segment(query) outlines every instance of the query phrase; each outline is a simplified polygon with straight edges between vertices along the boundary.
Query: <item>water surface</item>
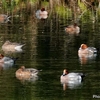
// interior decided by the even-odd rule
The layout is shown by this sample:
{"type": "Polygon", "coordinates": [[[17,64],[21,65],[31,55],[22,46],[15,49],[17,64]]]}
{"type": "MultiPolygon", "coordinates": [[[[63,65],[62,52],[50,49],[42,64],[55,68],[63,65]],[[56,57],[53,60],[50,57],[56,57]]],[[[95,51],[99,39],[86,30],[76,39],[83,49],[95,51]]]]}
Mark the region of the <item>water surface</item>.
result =
{"type": "Polygon", "coordinates": [[[4,24],[0,24],[0,48],[6,40],[8,40],[25,44],[23,48],[23,52],[17,53],[6,53],[0,49],[2,54],[3,53],[7,56],[14,57],[18,57],[18,59],[15,64],[15,65],[11,67],[6,69],[0,70],[0,96],[1,100],[91,100],[95,100],[96,99],[92,96],[95,95],[99,96],[100,94],[99,86],[100,82],[99,80],[100,76],[100,71],[99,73],[100,68],[99,63],[100,65],[100,61],[99,52],[98,55],[93,59],[87,60],[83,63],[82,64],[78,56],[78,52],[77,52],[79,48],[81,43],[86,43],[89,45],[94,46],[99,50],[100,46],[99,39],[100,41],[99,28],[99,21],[95,23],[90,22],[82,23],[79,24],[81,28],[81,32],[77,35],[71,35],[67,34],[64,30],[65,26],[72,22],[68,20],[64,21],[63,20],[63,19],[58,16],[56,16],[52,14],[53,17],[49,17],[45,20],[41,20],[36,18],[37,17],[32,18],[31,16],[29,17],[26,15],[18,17],[14,16],[12,22],[10,23],[4,24]],[[66,68],[71,72],[81,72],[86,73],[86,76],[83,82],[78,86],[73,88],[66,86],[65,90],[64,91],[63,86],[60,82],[60,77],[62,74],[64,68],[66,68]],[[28,68],[35,68],[41,70],[38,76],[38,80],[34,81],[21,81],[16,78],[15,75],[16,70],[22,65],[26,66],[28,68]],[[55,20],[56,18],[60,20],[55,20]]]}

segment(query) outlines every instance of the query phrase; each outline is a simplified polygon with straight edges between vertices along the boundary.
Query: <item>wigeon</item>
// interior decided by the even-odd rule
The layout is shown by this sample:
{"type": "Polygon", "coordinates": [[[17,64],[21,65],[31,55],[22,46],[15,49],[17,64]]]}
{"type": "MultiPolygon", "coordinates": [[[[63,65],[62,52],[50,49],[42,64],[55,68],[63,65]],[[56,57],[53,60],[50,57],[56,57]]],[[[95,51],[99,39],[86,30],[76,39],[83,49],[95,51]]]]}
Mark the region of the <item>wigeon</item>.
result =
{"type": "Polygon", "coordinates": [[[44,9],[46,8],[41,8],[41,10],[36,11],[36,17],[39,19],[46,19],[48,16],[48,12],[44,9]]]}
{"type": "Polygon", "coordinates": [[[12,16],[8,16],[4,14],[0,14],[0,23],[6,23],[10,21],[9,18],[12,16]]]}
{"type": "Polygon", "coordinates": [[[3,70],[9,69],[10,68],[14,65],[16,60],[17,60],[17,58],[13,58],[7,57],[2,54],[0,54],[0,71],[3,70]]]}
{"type": "Polygon", "coordinates": [[[26,44],[21,44],[13,42],[7,41],[2,45],[2,50],[7,51],[22,51],[22,47],[26,44]]]}
{"type": "Polygon", "coordinates": [[[80,28],[77,24],[77,23],[72,24],[74,25],[69,25],[69,26],[65,28],[65,31],[70,34],[79,34],[80,30],[80,28]]]}
{"type": "Polygon", "coordinates": [[[18,58],[13,58],[7,57],[2,54],[0,54],[0,63],[9,64],[13,65],[18,58]]]}
{"type": "Polygon", "coordinates": [[[81,57],[82,54],[89,54],[87,55],[96,54],[97,53],[97,49],[94,47],[89,47],[85,44],[81,44],[80,49],[79,47],[78,53],[81,57]]]}
{"type": "Polygon", "coordinates": [[[60,77],[60,81],[62,85],[63,83],[63,88],[65,91],[66,87],[67,86],[72,89],[73,88],[75,88],[80,85],[83,80],[83,77],[86,76],[82,73],[75,73],[73,72],[69,73],[68,70],[65,69],[64,68],[63,73],[60,77]]]}
{"type": "Polygon", "coordinates": [[[39,70],[32,68],[25,68],[25,66],[21,66],[16,72],[15,75],[16,73],[16,78],[22,81],[26,81],[24,80],[29,81],[34,81],[38,79],[38,74],[39,70]]]}

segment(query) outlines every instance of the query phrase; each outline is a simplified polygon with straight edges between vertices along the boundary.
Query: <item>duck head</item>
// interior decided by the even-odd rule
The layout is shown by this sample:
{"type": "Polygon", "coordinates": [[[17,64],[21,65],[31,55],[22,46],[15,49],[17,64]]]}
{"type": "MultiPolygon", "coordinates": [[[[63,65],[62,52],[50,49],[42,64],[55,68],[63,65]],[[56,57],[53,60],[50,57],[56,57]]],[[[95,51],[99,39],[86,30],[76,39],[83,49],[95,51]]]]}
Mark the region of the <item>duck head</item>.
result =
{"type": "Polygon", "coordinates": [[[80,48],[83,49],[85,49],[89,47],[85,44],[81,44],[80,48]]]}
{"type": "Polygon", "coordinates": [[[78,26],[77,23],[74,23],[73,26],[76,27],[78,26]]]}
{"type": "Polygon", "coordinates": [[[67,75],[69,73],[68,70],[64,69],[63,72],[63,76],[67,75]]]}
{"type": "Polygon", "coordinates": [[[3,54],[0,54],[0,59],[1,59],[5,56],[3,54]]]}
{"type": "Polygon", "coordinates": [[[11,43],[8,39],[4,44],[5,45],[9,45],[11,43]]]}
{"type": "Polygon", "coordinates": [[[20,70],[24,71],[25,70],[25,66],[21,66],[20,69],[20,70]]]}
{"type": "Polygon", "coordinates": [[[41,8],[41,11],[45,11],[45,8],[41,8]]]}

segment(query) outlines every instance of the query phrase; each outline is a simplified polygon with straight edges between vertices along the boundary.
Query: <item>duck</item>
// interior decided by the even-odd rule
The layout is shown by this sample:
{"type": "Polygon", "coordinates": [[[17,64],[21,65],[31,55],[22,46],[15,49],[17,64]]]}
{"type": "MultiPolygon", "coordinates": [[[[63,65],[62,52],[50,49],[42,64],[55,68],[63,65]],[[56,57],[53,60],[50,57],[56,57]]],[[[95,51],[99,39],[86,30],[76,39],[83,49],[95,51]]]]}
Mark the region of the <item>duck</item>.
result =
{"type": "Polygon", "coordinates": [[[36,11],[36,17],[39,19],[47,19],[48,15],[48,12],[44,9],[46,8],[41,8],[41,9],[36,11]]]}
{"type": "Polygon", "coordinates": [[[38,74],[39,70],[32,68],[25,68],[25,66],[21,66],[15,73],[17,79],[21,80],[22,81],[36,81],[38,78],[38,74]]]}
{"type": "Polygon", "coordinates": [[[81,56],[83,54],[92,55],[97,53],[97,49],[94,47],[89,47],[85,44],[81,44],[81,45],[78,51],[79,56],[81,56]]]}
{"type": "Polygon", "coordinates": [[[0,66],[4,67],[2,68],[12,67],[15,63],[15,61],[19,58],[13,58],[5,56],[2,54],[0,54],[0,66]]]}
{"type": "Polygon", "coordinates": [[[15,51],[22,52],[22,47],[26,44],[21,44],[13,42],[10,42],[8,39],[2,46],[2,50],[5,51],[10,51],[14,52],[15,51]]]}
{"type": "Polygon", "coordinates": [[[73,72],[69,73],[68,70],[64,69],[63,71],[63,75],[61,75],[60,79],[61,77],[61,81],[67,81],[71,80],[74,81],[75,80],[82,81],[83,79],[84,74],[82,73],[75,73],[73,72]]]}
{"type": "Polygon", "coordinates": [[[0,14],[0,23],[6,23],[10,21],[9,18],[12,17],[4,14],[0,14]]]}
{"type": "Polygon", "coordinates": [[[65,31],[70,34],[79,34],[80,30],[80,28],[77,24],[77,23],[72,24],[74,25],[69,25],[69,26],[65,28],[65,31]]]}
{"type": "Polygon", "coordinates": [[[13,58],[5,56],[2,54],[0,54],[0,63],[6,63],[4,64],[13,63],[19,58],[13,58]]]}
{"type": "Polygon", "coordinates": [[[60,81],[62,85],[63,83],[63,88],[65,91],[67,85],[70,89],[71,89],[75,88],[81,85],[82,82],[85,75],[83,73],[79,73],[71,72],[69,73],[67,69],[65,69],[64,68],[63,73],[60,77],[60,81]]]}

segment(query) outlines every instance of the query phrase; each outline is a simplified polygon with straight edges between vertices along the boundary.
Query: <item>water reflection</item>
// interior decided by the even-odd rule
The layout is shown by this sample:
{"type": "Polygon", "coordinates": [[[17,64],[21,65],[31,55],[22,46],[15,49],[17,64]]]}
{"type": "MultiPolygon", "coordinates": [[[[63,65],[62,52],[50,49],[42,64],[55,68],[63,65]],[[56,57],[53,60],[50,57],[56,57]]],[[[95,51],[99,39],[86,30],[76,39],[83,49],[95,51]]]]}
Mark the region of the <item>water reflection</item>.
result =
{"type": "Polygon", "coordinates": [[[90,63],[88,62],[92,62],[96,60],[97,54],[87,55],[89,54],[81,54],[83,55],[79,55],[79,60],[82,65],[85,64],[90,63]]]}
{"type": "Polygon", "coordinates": [[[63,90],[72,89],[76,89],[81,88],[82,84],[82,82],[78,80],[74,81],[62,82],[61,83],[63,87],[63,90]]]}
{"type": "Polygon", "coordinates": [[[14,64],[10,63],[5,64],[7,63],[0,63],[0,70],[6,70],[12,67],[14,64]]]}

